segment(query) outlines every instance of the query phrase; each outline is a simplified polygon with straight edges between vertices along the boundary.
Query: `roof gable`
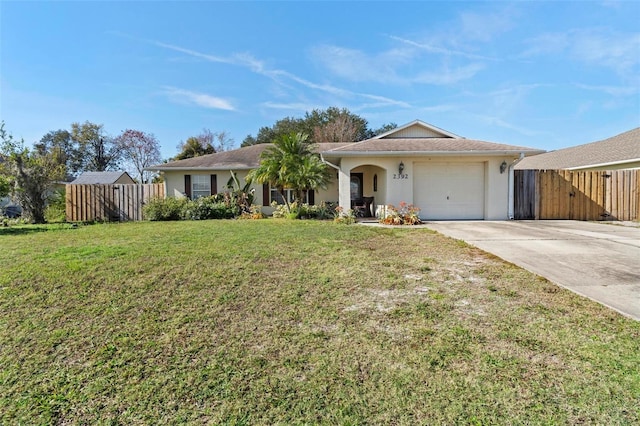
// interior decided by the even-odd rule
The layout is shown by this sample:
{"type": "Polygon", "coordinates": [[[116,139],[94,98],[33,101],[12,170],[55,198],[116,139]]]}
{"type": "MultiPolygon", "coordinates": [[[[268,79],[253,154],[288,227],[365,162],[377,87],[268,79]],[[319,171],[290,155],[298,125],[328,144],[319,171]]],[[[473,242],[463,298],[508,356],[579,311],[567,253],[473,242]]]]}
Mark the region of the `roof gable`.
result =
{"type": "Polygon", "coordinates": [[[372,139],[392,139],[415,138],[460,138],[460,136],[419,120],[415,120],[411,122],[382,134],[375,137],[372,139]]]}
{"type": "Polygon", "coordinates": [[[73,184],[104,184],[127,183],[135,183],[134,181],[127,172],[119,171],[106,171],[102,172],[84,172],[71,182],[73,184]]]}
{"type": "Polygon", "coordinates": [[[333,157],[367,155],[463,155],[503,155],[518,154],[533,155],[544,151],[526,147],[502,144],[477,140],[470,140],[421,121],[416,120],[411,122],[376,137],[337,148],[322,154],[328,157],[333,157]]]}

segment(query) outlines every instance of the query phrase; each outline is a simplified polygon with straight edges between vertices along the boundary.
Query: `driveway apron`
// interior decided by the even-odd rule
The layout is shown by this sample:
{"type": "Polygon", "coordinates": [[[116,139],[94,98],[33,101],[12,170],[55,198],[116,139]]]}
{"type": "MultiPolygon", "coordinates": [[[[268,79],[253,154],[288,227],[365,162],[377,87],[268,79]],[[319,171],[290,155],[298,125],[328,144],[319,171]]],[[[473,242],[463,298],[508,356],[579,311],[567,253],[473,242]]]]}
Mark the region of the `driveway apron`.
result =
{"type": "Polygon", "coordinates": [[[428,222],[428,227],[452,238],[459,239],[502,258],[586,297],[592,299],[636,320],[640,320],[640,226],[625,226],[613,223],[566,221],[472,221],[446,222],[428,222]]]}

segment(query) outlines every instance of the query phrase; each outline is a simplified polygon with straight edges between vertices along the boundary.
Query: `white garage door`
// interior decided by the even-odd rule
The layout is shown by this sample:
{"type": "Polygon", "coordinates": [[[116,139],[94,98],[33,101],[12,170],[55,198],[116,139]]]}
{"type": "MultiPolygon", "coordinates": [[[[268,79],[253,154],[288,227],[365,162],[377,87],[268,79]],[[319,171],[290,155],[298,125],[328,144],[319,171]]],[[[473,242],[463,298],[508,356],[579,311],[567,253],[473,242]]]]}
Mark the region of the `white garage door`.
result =
{"type": "Polygon", "coordinates": [[[414,204],[421,208],[421,218],[426,219],[437,220],[484,219],[485,186],[484,169],[484,163],[477,163],[418,163],[414,165],[414,204]]]}

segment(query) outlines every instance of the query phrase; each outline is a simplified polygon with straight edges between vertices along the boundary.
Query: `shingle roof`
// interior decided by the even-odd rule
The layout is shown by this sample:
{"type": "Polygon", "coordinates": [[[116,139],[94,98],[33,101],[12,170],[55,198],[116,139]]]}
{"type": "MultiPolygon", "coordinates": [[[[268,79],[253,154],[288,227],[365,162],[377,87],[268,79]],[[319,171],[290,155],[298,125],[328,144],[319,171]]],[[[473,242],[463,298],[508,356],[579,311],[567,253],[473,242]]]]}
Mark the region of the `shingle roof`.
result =
{"type": "Polygon", "coordinates": [[[70,183],[75,184],[112,184],[117,182],[123,175],[127,175],[131,179],[127,172],[119,171],[107,171],[103,172],[84,172],[73,181],[70,183]]]}
{"type": "Polygon", "coordinates": [[[526,158],[516,165],[515,169],[546,169],[550,170],[559,169],[586,168],[590,166],[610,165],[635,161],[640,161],[640,127],[600,141],[558,150],[526,158]]]}
{"type": "MultiPolygon", "coordinates": [[[[260,162],[260,157],[263,151],[274,145],[271,144],[258,144],[233,150],[210,154],[153,166],[146,169],[151,170],[196,170],[200,169],[213,170],[248,170],[256,168],[260,162]]],[[[343,143],[321,143],[316,145],[317,152],[322,152],[349,144],[343,143]]]]}
{"type": "Polygon", "coordinates": [[[328,157],[369,154],[377,154],[409,153],[432,154],[454,153],[481,154],[526,153],[531,154],[542,152],[539,150],[526,147],[502,144],[490,142],[460,138],[419,138],[381,139],[376,138],[350,144],[324,153],[328,157]]]}

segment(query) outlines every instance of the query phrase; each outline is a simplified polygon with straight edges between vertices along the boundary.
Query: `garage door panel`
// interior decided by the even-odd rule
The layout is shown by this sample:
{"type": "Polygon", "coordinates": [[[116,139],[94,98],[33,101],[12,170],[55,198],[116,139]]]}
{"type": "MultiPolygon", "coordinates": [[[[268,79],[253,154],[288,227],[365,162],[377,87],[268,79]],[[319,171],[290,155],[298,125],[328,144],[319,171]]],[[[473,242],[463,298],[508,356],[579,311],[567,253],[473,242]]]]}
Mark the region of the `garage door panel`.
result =
{"type": "Polygon", "coordinates": [[[435,164],[415,164],[414,169],[414,204],[421,208],[421,216],[425,219],[437,220],[474,219],[484,219],[485,184],[484,180],[484,163],[437,163],[435,164]]]}

